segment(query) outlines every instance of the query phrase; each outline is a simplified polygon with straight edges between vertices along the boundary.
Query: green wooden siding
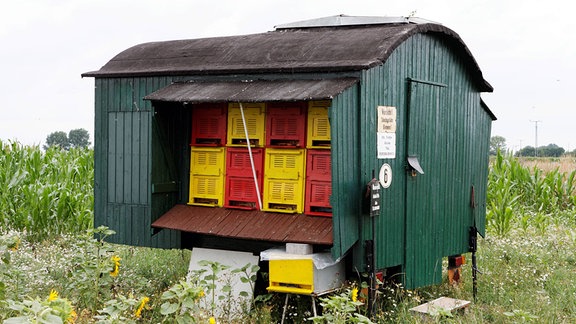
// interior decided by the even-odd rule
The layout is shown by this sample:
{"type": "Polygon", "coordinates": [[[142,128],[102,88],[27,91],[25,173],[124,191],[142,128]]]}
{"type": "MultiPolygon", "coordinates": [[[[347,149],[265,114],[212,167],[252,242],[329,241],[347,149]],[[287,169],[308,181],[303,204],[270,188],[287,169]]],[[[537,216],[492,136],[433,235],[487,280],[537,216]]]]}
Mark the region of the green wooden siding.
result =
{"type": "MultiPolygon", "coordinates": [[[[361,117],[360,182],[365,185],[372,179],[372,169],[377,175],[383,163],[391,164],[393,180],[390,188],[382,190],[381,214],[377,219],[375,228],[376,263],[378,268],[386,268],[400,265],[409,279],[408,285],[414,287],[432,284],[441,278],[441,257],[468,252],[468,228],[474,224],[474,215],[481,234],[485,226],[485,193],[487,181],[488,150],[491,122],[490,116],[481,105],[480,94],[475,88],[464,63],[445,41],[430,35],[417,34],[408,39],[394,51],[385,64],[363,72],[360,85],[361,117]],[[377,106],[394,106],[397,110],[396,159],[377,159],[376,130],[377,106]],[[418,155],[431,155],[423,162],[426,174],[416,177],[417,182],[425,178],[425,183],[416,188],[411,187],[411,179],[406,171],[406,163],[411,141],[425,142],[426,152],[411,152],[418,155]],[[409,90],[415,83],[427,88],[437,84],[445,85],[438,94],[431,90],[418,94],[409,90]],[[475,189],[476,208],[472,209],[470,204],[472,185],[475,189]],[[409,134],[410,122],[422,124],[409,134]],[[413,104],[420,108],[409,114],[409,108],[413,104]],[[426,82],[410,82],[410,78],[426,82]]],[[[367,213],[360,216],[361,240],[372,239],[371,221],[367,213]]],[[[358,268],[363,268],[365,264],[363,245],[359,244],[355,250],[354,262],[358,268]]]]}
{"type": "Polygon", "coordinates": [[[358,94],[357,86],[353,86],[333,99],[329,112],[331,131],[332,185],[332,193],[331,202],[333,209],[333,241],[332,254],[335,259],[343,256],[359,239],[358,211],[361,207],[363,191],[359,178],[360,171],[359,166],[359,152],[362,145],[359,141],[359,117],[358,94]]]}
{"type": "Polygon", "coordinates": [[[153,236],[150,228],[154,203],[151,204],[151,154],[152,148],[150,139],[158,135],[152,129],[153,113],[151,103],[143,100],[145,95],[169,84],[172,80],[168,78],[96,78],[95,115],[95,226],[106,225],[117,232],[109,241],[127,244],[158,247],[180,247],[180,234],[175,231],[163,231],[153,236]]]}

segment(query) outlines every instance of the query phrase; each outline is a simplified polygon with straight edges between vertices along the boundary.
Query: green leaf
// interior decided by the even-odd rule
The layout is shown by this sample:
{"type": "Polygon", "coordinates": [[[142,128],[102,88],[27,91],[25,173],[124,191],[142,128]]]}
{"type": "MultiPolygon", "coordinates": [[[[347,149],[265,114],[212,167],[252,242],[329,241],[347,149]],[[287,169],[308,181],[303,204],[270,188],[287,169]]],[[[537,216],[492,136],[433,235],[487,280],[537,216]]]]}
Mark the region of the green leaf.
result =
{"type": "Polygon", "coordinates": [[[161,299],[164,300],[175,298],[177,295],[176,293],[171,290],[167,290],[169,291],[166,291],[162,294],[161,299]]]}
{"type": "Polygon", "coordinates": [[[9,318],[3,321],[3,324],[29,324],[30,322],[28,316],[22,316],[18,317],[15,317],[9,318]]]}
{"type": "Polygon", "coordinates": [[[179,309],[178,304],[168,303],[170,302],[166,302],[161,305],[160,313],[163,315],[169,315],[174,313],[179,309]]]}

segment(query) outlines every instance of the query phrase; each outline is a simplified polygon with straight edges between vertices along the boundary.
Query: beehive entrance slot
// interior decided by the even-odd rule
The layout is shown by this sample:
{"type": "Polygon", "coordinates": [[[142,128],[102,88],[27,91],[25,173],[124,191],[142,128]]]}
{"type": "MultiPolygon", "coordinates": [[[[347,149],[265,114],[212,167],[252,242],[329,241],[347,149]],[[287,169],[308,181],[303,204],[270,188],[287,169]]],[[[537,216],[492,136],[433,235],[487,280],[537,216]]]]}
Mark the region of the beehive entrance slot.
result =
{"type": "Polygon", "coordinates": [[[214,146],[220,146],[222,143],[221,139],[205,138],[196,138],[195,143],[195,145],[214,146]]]}
{"type": "MultiPolygon", "coordinates": [[[[233,138],[232,140],[232,144],[235,145],[247,145],[247,143],[246,139],[242,138],[233,138]]],[[[253,146],[258,146],[259,144],[259,140],[257,139],[250,139],[250,145],[253,146]]]]}
{"type": "Polygon", "coordinates": [[[212,206],[217,206],[218,204],[218,199],[200,198],[194,198],[193,202],[194,204],[212,206]]]}
{"type": "Polygon", "coordinates": [[[331,141],[329,140],[312,140],[312,146],[315,147],[324,147],[329,148],[331,145],[331,141]]]}
{"type": "Polygon", "coordinates": [[[299,147],[301,146],[298,140],[282,139],[271,139],[270,142],[270,146],[279,147],[299,147]]]}
{"type": "Polygon", "coordinates": [[[239,209],[243,209],[252,210],[256,209],[256,203],[252,202],[240,201],[230,200],[229,202],[229,206],[227,207],[231,207],[239,209]]]}
{"type": "Polygon", "coordinates": [[[297,205],[287,204],[269,203],[268,206],[270,210],[284,211],[295,212],[297,209],[297,205]]]}

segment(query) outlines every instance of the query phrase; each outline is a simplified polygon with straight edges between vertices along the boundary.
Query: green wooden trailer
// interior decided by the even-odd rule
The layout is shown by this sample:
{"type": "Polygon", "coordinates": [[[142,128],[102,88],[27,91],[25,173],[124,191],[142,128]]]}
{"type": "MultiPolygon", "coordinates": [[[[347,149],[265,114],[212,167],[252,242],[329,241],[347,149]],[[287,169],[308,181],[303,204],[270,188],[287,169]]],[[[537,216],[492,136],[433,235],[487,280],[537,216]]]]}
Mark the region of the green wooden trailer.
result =
{"type": "Polygon", "coordinates": [[[256,252],[288,243],[310,244],[316,251],[329,250],[334,259],[344,259],[348,269],[367,269],[367,242],[373,242],[374,268],[399,270],[407,289],[441,282],[442,258],[470,252],[470,237],[484,233],[490,130],[495,117],[481,99],[481,93],[493,91],[461,37],[443,25],[416,18],[334,16],[277,26],[273,31],[258,34],[142,43],[121,52],[98,70],[82,74],[95,80],[95,226],[105,225],[118,232],[113,239],[116,243],[165,248],[207,247],[256,252]],[[367,185],[375,177],[380,185],[379,195],[372,203],[367,197],[367,185]],[[242,165],[242,154],[258,158],[256,166],[242,165]]]}

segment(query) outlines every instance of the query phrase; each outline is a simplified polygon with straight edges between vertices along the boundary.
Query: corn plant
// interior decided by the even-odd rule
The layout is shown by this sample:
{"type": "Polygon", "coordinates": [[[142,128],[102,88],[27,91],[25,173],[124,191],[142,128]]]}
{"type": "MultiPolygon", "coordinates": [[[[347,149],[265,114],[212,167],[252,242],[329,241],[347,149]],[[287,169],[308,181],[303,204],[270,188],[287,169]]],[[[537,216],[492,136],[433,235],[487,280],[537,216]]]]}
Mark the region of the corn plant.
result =
{"type": "Polygon", "coordinates": [[[43,152],[38,146],[23,146],[16,142],[0,142],[0,209],[0,227],[4,230],[12,229],[25,232],[34,240],[41,240],[46,238],[50,235],[58,235],[64,233],[81,232],[93,226],[93,183],[94,179],[93,164],[93,151],[89,149],[73,149],[67,151],[52,147],[43,152]]]}
{"type": "Polygon", "coordinates": [[[543,233],[552,222],[554,218],[565,211],[576,209],[576,170],[569,173],[561,172],[557,169],[545,172],[535,166],[531,169],[525,167],[515,158],[511,156],[505,156],[498,152],[496,157],[490,168],[487,197],[487,221],[489,228],[498,235],[505,236],[516,224],[525,231],[530,224],[543,233]]]}

